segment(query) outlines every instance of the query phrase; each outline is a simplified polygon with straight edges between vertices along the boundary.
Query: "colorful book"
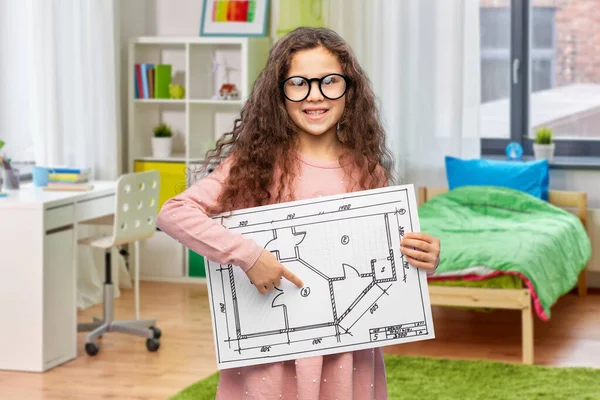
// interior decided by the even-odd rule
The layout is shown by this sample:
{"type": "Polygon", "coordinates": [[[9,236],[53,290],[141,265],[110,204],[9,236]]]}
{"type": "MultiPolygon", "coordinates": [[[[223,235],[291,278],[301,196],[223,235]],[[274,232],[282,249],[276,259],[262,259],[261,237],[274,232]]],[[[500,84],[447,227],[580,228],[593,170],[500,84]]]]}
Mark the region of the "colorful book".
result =
{"type": "Polygon", "coordinates": [[[89,168],[80,168],[58,167],[50,167],[48,168],[52,171],[49,173],[54,174],[88,174],[89,172],[89,168]]]}
{"type": "Polygon", "coordinates": [[[135,99],[147,99],[151,98],[164,99],[169,99],[170,97],[169,87],[172,82],[172,65],[168,64],[139,63],[134,65],[134,73],[135,99]]]}
{"type": "Polygon", "coordinates": [[[166,99],[170,98],[169,87],[171,83],[172,66],[168,64],[158,64],[154,66],[154,92],[155,98],[166,99]]]}
{"type": "Polygon", "coordinates": [[[143,98],[149,98],[149,94],[147,76],[147,64],[141,64],[141,72],[142,84],[143,94],[144,92],[143,98]]]}
{"type": "Polygon", "coordinates": [[[155,88],[154,79],[154,69],[153,67],[148,69],[148,73],[149,91],[149,97],[151,98],[155,98],[155,94],[154,92],[155,88]]]}
{"type": "Polygon", "coordinates": [[[48,191],[87,191],[93,189],[93,185],[86,183],[73,183],[53,182],[49,182],[47,186],[42,189],[48,191]]]}
{"type": "Polygon", "coordinates": [[[148,76],[149,70],[154,67],[154,65],[149,63],[145,63],[147,64],[142,64],[142,82],[143,82],[145,98],[151,98],[150,95],[150,89],[149,84],[150,84],[148,76]]]}
{"type": "Polygon", "coordinates": [[[143,86],[142,77],[141,64],[136,64],[135,67],[135,80],[137,87],[138,97],[136,98],[140,98],[140,99],[145,97],[145,95],[143,91],[143,86]]]}
{"type": "Polygon", "coordinates": [[[49,181],[54,182],[87,182],[88,178],[87,174],[49,174],[49,181]]]}
{"type": "Polygon", "coordinates": [[[134,76],[134,84],[135,92],[134,96],[136,99],[140,98],[139,87],[137,80],[137,70],[138,66],[137,63],[134,67],[134,72],[133,70],[134,76]]]}

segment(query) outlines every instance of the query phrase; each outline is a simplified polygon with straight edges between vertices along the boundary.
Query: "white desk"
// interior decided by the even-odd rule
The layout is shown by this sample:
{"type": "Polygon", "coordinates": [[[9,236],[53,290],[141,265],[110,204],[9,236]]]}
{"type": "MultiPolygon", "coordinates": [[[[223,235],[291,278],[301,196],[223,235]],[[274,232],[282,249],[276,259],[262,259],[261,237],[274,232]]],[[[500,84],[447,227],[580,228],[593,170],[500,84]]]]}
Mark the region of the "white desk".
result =
{"type": "Polygon", "coordinates": [[[44,191],[31,185],[23,185],[19,191],[7,191],[8,197],[0,198],[0,370],[13,370],[42,372],[75,358],[77,354],[76,261],[77,241],[77,223],[114,213],[116,182],[95,181],[93,190],[82,192],[68,192],[44,191]]]}

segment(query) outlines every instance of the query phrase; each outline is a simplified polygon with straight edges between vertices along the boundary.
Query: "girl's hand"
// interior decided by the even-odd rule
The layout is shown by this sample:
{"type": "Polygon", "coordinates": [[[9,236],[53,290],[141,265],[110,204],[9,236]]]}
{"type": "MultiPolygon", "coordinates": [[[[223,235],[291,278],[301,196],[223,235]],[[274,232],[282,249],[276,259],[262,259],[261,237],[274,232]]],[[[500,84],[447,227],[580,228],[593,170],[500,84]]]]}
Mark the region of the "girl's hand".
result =
{"type": "Polygon", "coordinates": [[[401,241],[401,251],[405,256],[407,261],[412,265],[416,267],[421,268],[427,271],[434,271],[437,267],[439,262],[440,246],[440,240],[425,233],[417,232],[410,232],[405,234],[401,241]]]}
{"type": "Polygon", "coordinates": [[[303,286],[302,281],[279,263],[274,255],[270,251],[264,250],[253,266],[246,272],[247,276],[261,294],[264,294],[272,290],[280,285],[280,279],[285,278],[300,288],[303,286]]]}

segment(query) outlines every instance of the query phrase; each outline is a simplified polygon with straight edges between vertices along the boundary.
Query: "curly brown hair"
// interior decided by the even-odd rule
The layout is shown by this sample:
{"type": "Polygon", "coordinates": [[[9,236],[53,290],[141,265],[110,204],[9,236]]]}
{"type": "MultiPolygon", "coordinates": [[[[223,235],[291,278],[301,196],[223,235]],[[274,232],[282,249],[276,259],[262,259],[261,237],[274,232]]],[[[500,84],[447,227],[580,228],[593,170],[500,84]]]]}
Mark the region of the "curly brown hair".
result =
{"type": "Polygon", "coordinates": [[[386,137],[380,118],[375,96],[367,75],[357,61],[349,45],[332,29],[300,27],[278,40],[270,50],[266,66],[257,77],[250,94],[234,124],[233,130],[224,134],[216,143],[216,148],[207,153],[205,168],[215,160],[222,161],[232,155],[228,177],[215,207],[211,211],[215,213],[233,210],[240,207],[251,207],[293,200],[290,194],[294,176],[298,163],[296,157],[289,157],[298,146],[297,128],[287,113],[283,95],[278,84],[288,73],[293,55],[299,51],[322,47],[326,49],[339,60],[344,74],[350,78],[351,83],[346,94],[346,106],[339,122],[338,135],[344,149],[339,161],[348,159],[353,162],[343,162],[347,174],[358,172],[359,179],[353,190],[372,189],[392,180],[392,157],[386,145],[386,137]]]}

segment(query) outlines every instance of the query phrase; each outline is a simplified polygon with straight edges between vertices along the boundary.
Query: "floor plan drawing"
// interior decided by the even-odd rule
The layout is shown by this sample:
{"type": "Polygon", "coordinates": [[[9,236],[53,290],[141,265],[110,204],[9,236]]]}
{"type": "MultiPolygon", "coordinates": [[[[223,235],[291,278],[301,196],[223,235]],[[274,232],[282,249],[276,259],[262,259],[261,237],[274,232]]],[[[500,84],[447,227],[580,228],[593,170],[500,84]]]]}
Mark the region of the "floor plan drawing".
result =
{"type": "Polygon", "coordinates": [[[413,185],[404,185],[241,210],[225,217],[217,217],[224,226],[254,240],[273,254],[282,265],[300,278],[304,285],[301,289],[284,279],[274,291],[261,295],[239,267],[229,264],[221,264],[206,260],[208,289],[218,366],[222,369],[364,349],[433,338],[434,333],[425,272],[408,264],[400,252],[400,239],[408,232],[419,231],[416,200],[413,185]]]}

